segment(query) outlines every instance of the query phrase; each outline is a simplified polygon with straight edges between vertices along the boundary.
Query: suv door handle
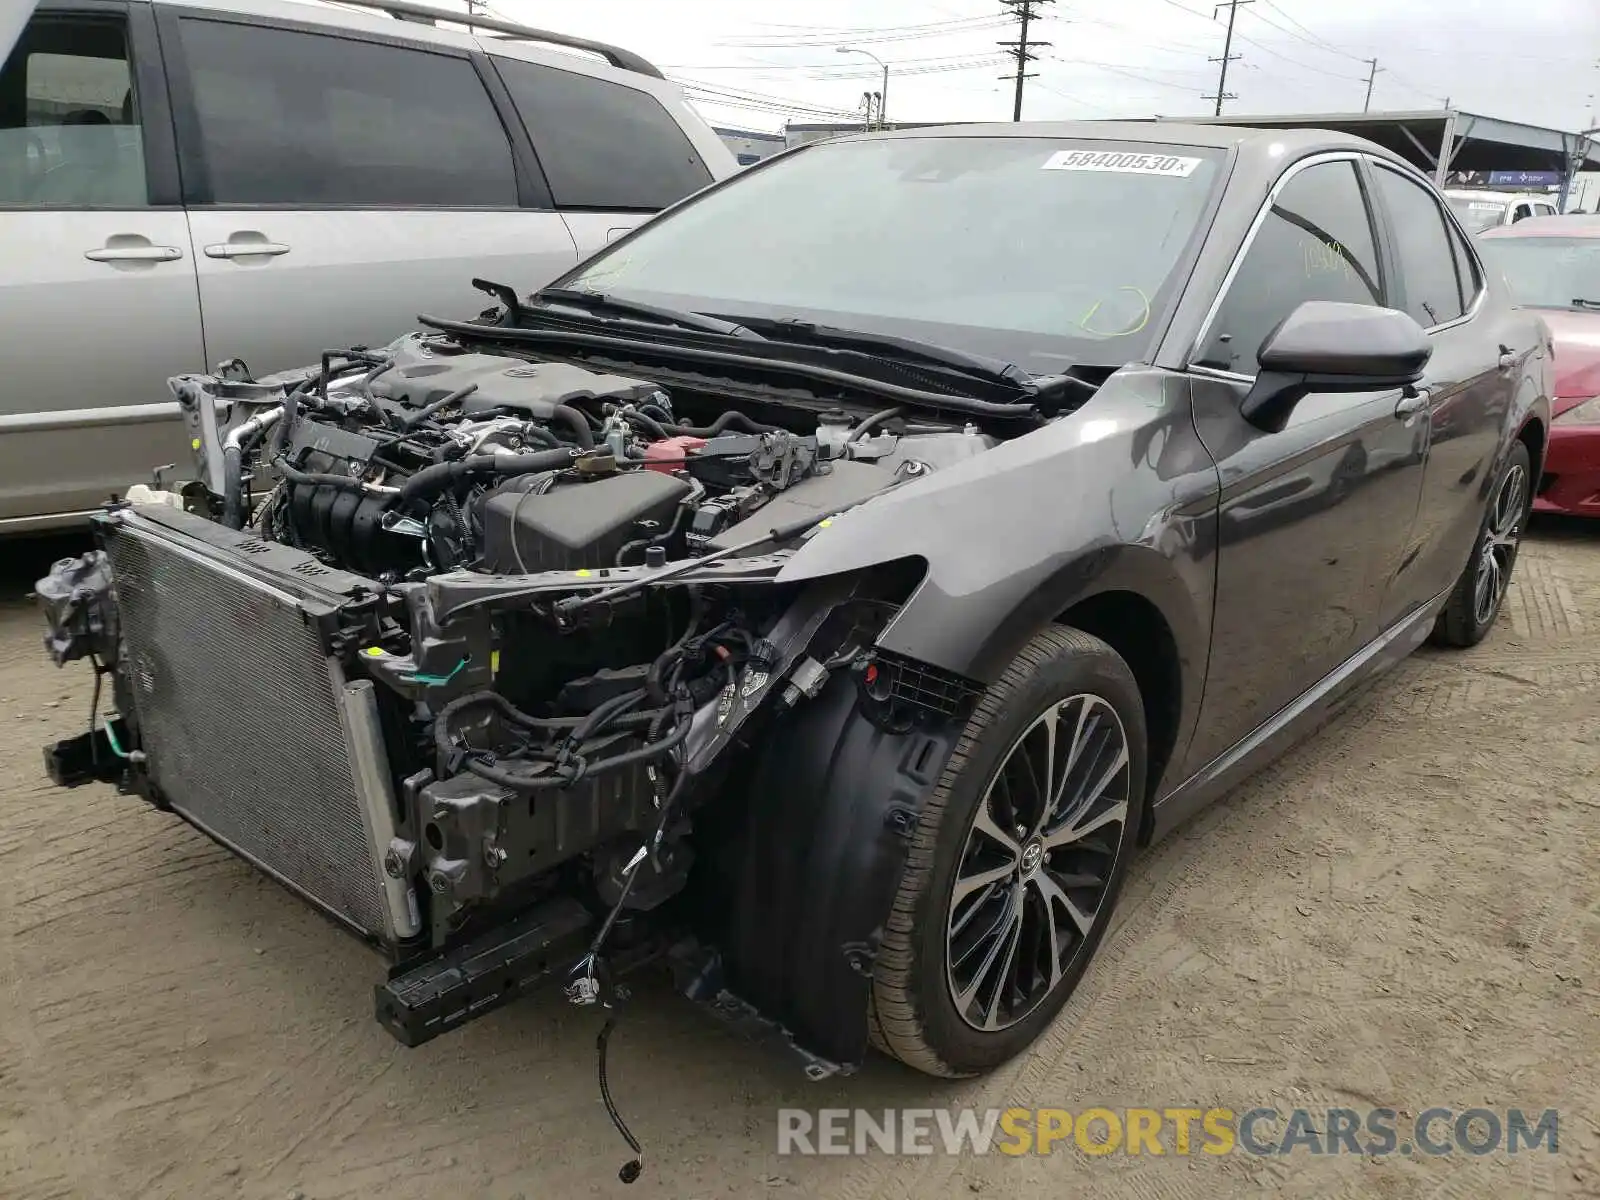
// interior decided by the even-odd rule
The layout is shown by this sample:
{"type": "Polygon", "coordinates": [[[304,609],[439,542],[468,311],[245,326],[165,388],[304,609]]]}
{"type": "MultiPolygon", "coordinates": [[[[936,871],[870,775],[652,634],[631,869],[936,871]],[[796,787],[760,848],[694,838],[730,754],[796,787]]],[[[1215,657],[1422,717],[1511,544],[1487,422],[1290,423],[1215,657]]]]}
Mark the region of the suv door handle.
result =
{"type": "Polygon", "coordinates": [[[1396,405],[1394,412],[1395,418],[1409,420],[1426,409],[1431,397],[1430,391],[1425,388],[1413,388],[1403,395],[1396,405]]]}
{"type": "Polygon", "coordinates": [[[146,244],[110,246],[88,250],[83,254],[86,259],[98,262],[144,261],[173,261],[183,258],[181,249],[173,246],[159,246],[146,244]]]}
{"type": "Polygon", "coordinates": [[[1502,370],[1509,370],[1519,362],[1519,356],[1509,347],[1503,344],[1499,348],[1498,366],[1502,370]]]}
{"type": "Polygon", "coordinates": [[[205,245],[202,252],[208,257],[216,259],[227,259],[257,255],[264,256],[274,256],[288,253],[292,247],[285,244],[264,241],[258,242],[230,242],[205,245]]]}

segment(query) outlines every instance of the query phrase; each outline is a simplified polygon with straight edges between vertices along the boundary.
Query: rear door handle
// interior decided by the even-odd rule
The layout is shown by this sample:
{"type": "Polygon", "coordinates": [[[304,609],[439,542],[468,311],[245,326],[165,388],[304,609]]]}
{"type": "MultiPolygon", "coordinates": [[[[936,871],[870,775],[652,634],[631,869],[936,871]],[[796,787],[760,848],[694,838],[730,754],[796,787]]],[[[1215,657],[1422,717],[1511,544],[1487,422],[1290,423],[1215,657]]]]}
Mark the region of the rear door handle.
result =
{"type": "Polygon", "coordinates": [[[86,259],[98,262],[143,261],[173,261],[183,258],[181,249],[173,246],[159,246],[146,244],[110,246],[88,250],[83,254],[86,259]]]}
{"type": "Polygon", "coordinates": [[[1414,388],[1405,393],[1397,403],[1394,411],[1396,418],[1404,419],[1408,421],[1427,408],[1431,395],[1427,388],[1414,388]]]}
{"type": "Polygon", "coordinates": [[[258,242],[230,242],[205,245],[202,252],[208,257],[216,259],[228,259],[255,255],[266,256],[274,256],[288,253],[292,247],[285,244],[264,241],[258,242]]]}

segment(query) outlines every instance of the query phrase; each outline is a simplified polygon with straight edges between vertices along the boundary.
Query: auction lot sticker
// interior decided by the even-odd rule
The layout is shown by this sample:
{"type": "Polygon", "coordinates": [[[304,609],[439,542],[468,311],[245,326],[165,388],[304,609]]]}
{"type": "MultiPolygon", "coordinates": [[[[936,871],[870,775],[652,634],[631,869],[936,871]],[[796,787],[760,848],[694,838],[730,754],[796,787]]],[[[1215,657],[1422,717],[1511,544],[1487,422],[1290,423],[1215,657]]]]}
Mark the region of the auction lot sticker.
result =
{"type": "Polygon", "coordinates": [[[1068,150],[1055,153],[1043,165],[1041,169],[1123,173],[1188,177],[1202,161],[1199,157],[1176,156],[1133,152],[1068,150]]]}

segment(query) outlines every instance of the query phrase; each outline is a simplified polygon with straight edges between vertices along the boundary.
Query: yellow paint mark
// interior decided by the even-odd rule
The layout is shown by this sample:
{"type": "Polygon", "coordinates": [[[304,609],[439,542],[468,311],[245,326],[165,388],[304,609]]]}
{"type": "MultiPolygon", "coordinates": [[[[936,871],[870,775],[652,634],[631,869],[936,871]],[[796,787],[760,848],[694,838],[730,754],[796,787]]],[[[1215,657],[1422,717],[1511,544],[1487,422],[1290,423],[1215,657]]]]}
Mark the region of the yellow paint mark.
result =
{"type": "Polygon", "coordinates": [[[500,651],[496,649],[491,652],[491,675],[498,673],[500,658],[500,651]]]}
{"type": "Polygon", "coordinates": [[[833,519],[829,518],[819,522],[819,528],[825,528],[830,527],[833,519]]]}
{"type": "Polygon", "coordinates": [[[589,578],[593,573],[588,569],[580,569],[575,572],[578,578],[589,578]]]}
{"type": "Polygon", "coordinates": [[[191,449],[198,451],[201,446],[201,440],[198,438],[194,438],[191,443],[191,449]]]}
{"type": "Polygon", "coordinates": [[[386,652],[380,647],[372,646],[363,649],[362,653],[370,657],[379,658],[386,657],[386,652]]]}

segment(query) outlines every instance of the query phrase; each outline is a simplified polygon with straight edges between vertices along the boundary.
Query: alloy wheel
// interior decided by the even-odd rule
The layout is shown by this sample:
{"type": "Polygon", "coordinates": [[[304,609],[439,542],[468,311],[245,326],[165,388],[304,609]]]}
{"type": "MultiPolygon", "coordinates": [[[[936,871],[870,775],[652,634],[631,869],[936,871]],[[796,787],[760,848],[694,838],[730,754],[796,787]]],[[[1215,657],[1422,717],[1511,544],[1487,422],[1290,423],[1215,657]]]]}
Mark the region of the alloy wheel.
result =
{"type": "Polygon", "coordinates": [[[1055,990],[1085,947],[1108,893],[1120,846],[1129,829],[1130,773],[1128,741],[1121,720],[1105,698],[1080,693],[1050,705],[1016,740],[992,777],[978,805],[960,857],[947,908],[946,974],[953,1005],[969,1027],[990,1032],[1007,1028],[1029,1015],[1055,990]]]}
{"type": "Polygon", "coordinates": [[[1528,473],[1518,463],[1507,472],[1494,499],[1480,549],[1474,586],[1474,616],[1479,625],[1485,625],[1495,616],[1508,586],[1528,503],[1528,473]]]}

